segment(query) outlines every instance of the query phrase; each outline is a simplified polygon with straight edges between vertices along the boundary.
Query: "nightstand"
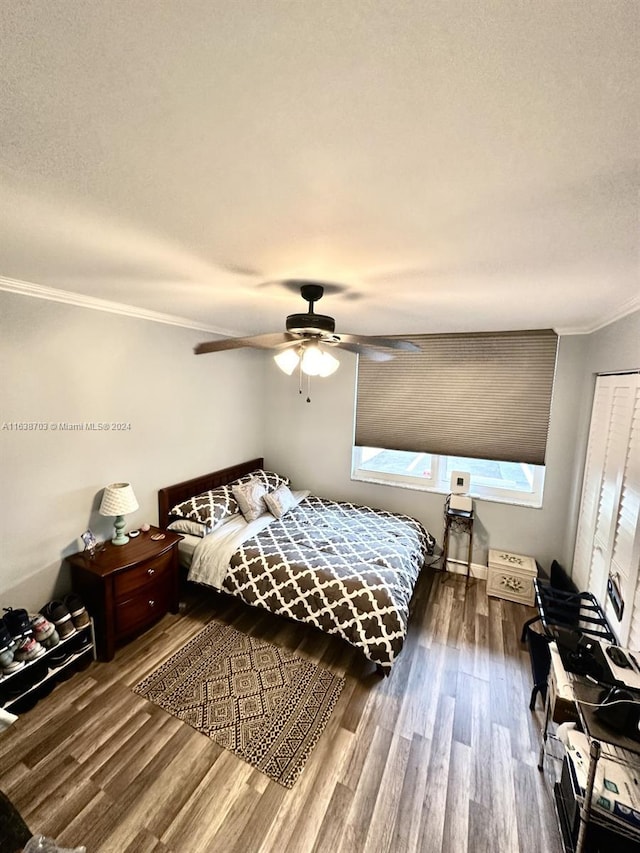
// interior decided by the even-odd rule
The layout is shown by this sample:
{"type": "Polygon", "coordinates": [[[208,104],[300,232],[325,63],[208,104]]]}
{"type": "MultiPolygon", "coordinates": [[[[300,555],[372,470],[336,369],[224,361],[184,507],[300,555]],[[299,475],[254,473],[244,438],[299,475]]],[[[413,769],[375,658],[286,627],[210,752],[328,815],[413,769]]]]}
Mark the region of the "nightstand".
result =
{"type": "Polygon", "coordinates": [[[182,537],[169,531],[162,531],[152,527],[149,531],[131,539],[126,545],[116,546],[109,542],[92,557],[86,551],[67,557],[71,570],[73,590],[80,596],[94,620],[98,658],[107,661],[113,658],[116,646],[148,628],[169,611],[177,614],[179,603],[179,579],[178,544],[182,537]],[[154,540],[151,535],[163,533],[165,538],[154,540]]]}
{"type": "Polygon", "coordinates": [[[466,580],[469,581],[472,562],[474,511],[457,510],[450,507],[450,502],[451,494],[445,500],[444,517],[445,523],[443,541],[443,570],[447,572],[447,562],[449,551],[449,543],[451,531],[464,533],[468,535],[468,547],[466,569],[466,580]]]}

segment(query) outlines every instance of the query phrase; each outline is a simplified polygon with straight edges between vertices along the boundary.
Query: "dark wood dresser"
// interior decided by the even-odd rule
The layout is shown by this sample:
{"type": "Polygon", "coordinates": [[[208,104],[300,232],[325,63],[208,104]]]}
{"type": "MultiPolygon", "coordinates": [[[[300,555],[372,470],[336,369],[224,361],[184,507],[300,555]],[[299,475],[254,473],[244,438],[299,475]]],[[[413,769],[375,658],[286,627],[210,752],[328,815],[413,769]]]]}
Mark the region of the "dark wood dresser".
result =
{"type": "Polygon", "coordinates": [[[177,614],[179,603],[179,582],[178,543],[182,537],[177,534],[152,527],[149,531],[131,539],[126,545],[116,546],[109,542],[92,557],[85,551],[66,558],[71,570],[73,590],[81,597],[95,623],[97,653],[100,660],[112,660],[116,646],[146,629],[169,611],[177,614]],[[152,535],[164,533],[164,539],[152,540],[152,535]]]}

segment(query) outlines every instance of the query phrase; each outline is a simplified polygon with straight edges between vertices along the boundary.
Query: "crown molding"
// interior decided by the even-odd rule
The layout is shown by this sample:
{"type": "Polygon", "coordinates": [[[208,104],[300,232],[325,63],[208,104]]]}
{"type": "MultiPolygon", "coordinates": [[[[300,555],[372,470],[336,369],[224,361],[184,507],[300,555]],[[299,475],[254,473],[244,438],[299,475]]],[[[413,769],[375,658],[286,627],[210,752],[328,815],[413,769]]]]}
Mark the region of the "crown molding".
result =
{"type": "Polygon", "coordinates": [[[601,320],[592,325],[581,327],[554,328],[558,335],[578,335],[591,334],[631,314],[640,309],[640,296],[635,296],[621,304],[618,309],[614,310],[608,314],[601,320]]]}
{"type": "Polygon", "coordinates": [[[71,305],[83,308],[111,313],[138,319],[212,333],[227,337],[236,335],[236,333],[185,318],[82,294],[0,276],[0,291],[5,291],[22,295],[71,305]]]}
{"type": "MultiPolygon", "coordinates": [[[[215,327],[189,319],[82,294],[0,276],[0,290],[75,306],[159,323],[211,333],[226,337],[237,336],[238,332],[215,327]]],[[[640,309],[640,295],[628,300],[595,324],[579,327],[553,327],[557,334],[563,336],[591,334],[631,314],[640,309]]]]}

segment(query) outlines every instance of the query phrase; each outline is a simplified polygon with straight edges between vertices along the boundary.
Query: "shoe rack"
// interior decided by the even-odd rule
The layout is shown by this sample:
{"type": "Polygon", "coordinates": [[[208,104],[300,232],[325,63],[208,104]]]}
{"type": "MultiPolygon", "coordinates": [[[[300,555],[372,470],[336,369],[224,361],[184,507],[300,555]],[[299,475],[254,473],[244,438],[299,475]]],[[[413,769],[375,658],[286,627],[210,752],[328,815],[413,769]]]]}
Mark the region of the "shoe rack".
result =
{"type": "Polygon", "coordinates": [[[0,708],[18,715],[34,708],[38,701],[50,693],[58,683],[68,680],[76,672],[96,659],[94,626],[92,618],[87,626],[77,629],[73,635],[61,640],[58,644],[33,661],[25,662],[25,666],[13,673],[0,677],[0,708]],[[65,659],[59,663],[62,653],[65,659]]]}

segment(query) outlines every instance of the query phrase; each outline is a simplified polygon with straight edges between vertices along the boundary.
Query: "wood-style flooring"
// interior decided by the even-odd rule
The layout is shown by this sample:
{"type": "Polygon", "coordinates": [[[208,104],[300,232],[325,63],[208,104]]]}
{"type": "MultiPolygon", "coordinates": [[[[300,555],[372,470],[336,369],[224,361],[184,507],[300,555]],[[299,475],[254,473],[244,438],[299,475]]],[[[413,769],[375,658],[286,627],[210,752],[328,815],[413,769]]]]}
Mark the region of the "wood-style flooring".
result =
{"type": "Polygon", "coordinates": [[[389,678],[382,679],[357,652],[313,629],[246,607],[222,595],[199,589],[187,591],[185,613],[165,616],[155,627],[120,650],[111,663],[94,663],[62,684],[0,737],[0,787],[11,797],[32,831],[51,836],[66,846],[86,844],[88,853],[409,853],[413,851],[459,853],[561,853],[549,785],[536,768],[542,710],[528,711],[531,678],[527,652],[519,641],[520,627],[533,610],[486,596],[484,582],[448,575],[423,573],[416,591],[408,640],[389,678]],[[131,688],[213,617],[281,645],[346,676],[346,685],[325,731],[293,789],[286,790],[199,733],[132,692],[131,688]]]}

